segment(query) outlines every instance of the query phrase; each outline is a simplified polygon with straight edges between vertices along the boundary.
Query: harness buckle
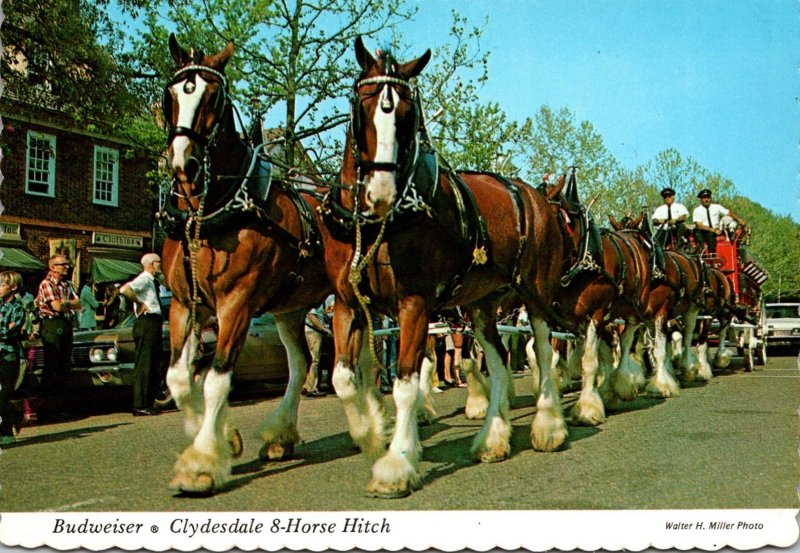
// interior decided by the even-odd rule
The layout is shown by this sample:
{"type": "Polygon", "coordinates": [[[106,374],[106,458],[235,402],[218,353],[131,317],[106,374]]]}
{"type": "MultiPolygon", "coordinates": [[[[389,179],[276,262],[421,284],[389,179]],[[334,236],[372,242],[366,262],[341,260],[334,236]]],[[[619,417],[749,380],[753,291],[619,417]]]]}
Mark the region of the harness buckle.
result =
{"type": "Polygon", "coordinates": [[[189,250],[194,253],[197,253],[201,248],[201,243],[200,239],[195,238],[190,240],[189,239],[188,246],[189,250]]]}

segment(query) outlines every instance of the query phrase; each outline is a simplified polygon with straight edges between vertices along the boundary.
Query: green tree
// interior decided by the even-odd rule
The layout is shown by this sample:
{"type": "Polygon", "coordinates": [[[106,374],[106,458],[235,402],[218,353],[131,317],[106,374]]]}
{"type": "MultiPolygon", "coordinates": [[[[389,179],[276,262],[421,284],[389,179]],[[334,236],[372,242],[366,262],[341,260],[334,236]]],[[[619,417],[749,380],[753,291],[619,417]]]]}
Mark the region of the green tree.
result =
{"type": "Polygon", "coordinates": [[[770,279],[763,285],[763,291],[769,300],[777,300],[779,295],[783,298],[791,297],[800,298],[800,225],[787,216],[778,215],[757,203],[743,196],[735,196],[728,201],[726,207],[734,211],[746,220],[751,230],[749,251],[753,259],[765,268],[770,273],[770,279]]]}
{"type": "Polygon", "coordinates": [[[107,14],[108,4],[106,0],[91,2],[84,0],[7,0],[3,5],[6,18],[3,27],[3,74],[5,82],[4,95],[11,99],[60,112],[86,128],[119,134],[130,119],[143,113],[143,105],[131,88],[127,73],[118,61],[120,38],[107,14]]]}
{"type": "Polygon", "coordinates": [[[640,165],[631,170],[619,167],[610,181],[608,193],[604,194],[604,202],[596,208],[597,213],[605,216],[612,215],[618,219],[623,215],[630,213],[636,216],[642,209],[646,208],[648,214],[652,215],[653,210],[662,203],[658,188],[657,188],[647,180],[645,168],[640,165]]]}
{"type": "Polygon", "coordinates": [[[723,176],[708,170],[692,157],[682,155],[677,149],[669,148],[656,154],[655,158],[645,165],[645,178],[659,190],[669,187],[676,191],[676,200],[689,206],[697,203],[696,194],[703,188],[710,188],[717,199],[733,196],[736,192],[734,184],[723,176]]]}
{"type": "Polygon", "coordinates": [[[336,141],[316,138],[348,121],[348,114],[338,108],[347,96],[355,73],[355,61],[351,50],[356,36],[372,36],[389,29],[413,14],[414,9],[405,8],[400,0],[326,0],[322,2],[262,0],[247,2],[232,0],[191,0],[167,3],[143,0],[140,6],[128,6],[129,12],[142,20],[145,32],[130,38],[133,45],[130,61],[138,64],[138,74],[154,76],[149,85],[150,98],[156,99],[172,70],[166,46],[169,32],[175,30],[182,45],[197,47],[207,52],[218,52],[231,39],[238,50],[226,70],[233,85],[232,94],[247,118],[259,118],[267,112],[282,131],[285,143],[295,146],[281,148],[284,163],[294,167],[300,141],[307,139],[315,150],[317,161],[340,154],[329,149],[336,141]],[[174,28],[167,28],[163,19],[174,22],[174,28]]]}
{"type": "Polygon", "coordinates": [[[577,166],[581,199],[587,204],[597,197],[595,210],[600,206],[611,203],[615,193],[610,185],[619,167],[618,162],[605,146],[602,137],[588,121],[576,122],[575,114],[565,107],[556,111],[546,105],[541,107],[534,117],[526,120],[519,131],[522,160],[520,164],[524,178],[533,183],[538,183],[544,173],[562,174],[569,166],[577,166]]]}

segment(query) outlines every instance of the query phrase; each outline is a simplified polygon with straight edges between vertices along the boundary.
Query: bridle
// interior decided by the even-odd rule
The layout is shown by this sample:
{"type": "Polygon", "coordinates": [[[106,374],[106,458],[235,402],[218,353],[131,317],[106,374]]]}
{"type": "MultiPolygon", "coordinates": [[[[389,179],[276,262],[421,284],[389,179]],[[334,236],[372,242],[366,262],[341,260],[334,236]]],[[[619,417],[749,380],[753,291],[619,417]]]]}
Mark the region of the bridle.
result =
{"type": "Polygon", "coordinates": [[[170,143],[176,136],[185,136],[204,147],[213,141],[220,126],[220,119],[216,121],[211,133],[205,136],[194,130],[197,123],[197,112],[191,127],[177,126],[172,125],[171,118],[172,99],[170,89],[176,84],[180,82],[183,75],[191,73],[186,86],[194,84],[194,79],[198,73],[203,72],[210,74],[219,79],[221,86],[217,94],[215,104],[211,107],[220,114],[227,105],[229,95],[227,78],[223,73],[204,65],[193,64],[183,67],[175,72],[172,79],[165,87],[162,107],[166,124],[168,128],[170,143]]]}
{"type": "MultiPolygon", "coordinates": [[[[229,103],[229,96],[228,79],[223,73],[205,65],[192,64],[175,71],[173,78],[165,87],[162,102],[162,107],[164,118],[168,133],[168,143],[172,144],[175,138],[181,136],[186,137],[199,146],[202,153],[200,166],[200,170],[197,176],[198,181],[210,178],[210,167],[211,161],[209,153],[213,148],[221,128],[223,119],[222,115],[229,103]],[[172,100],[171,87],[183,80],[183,76],[189,74],[184,87],[194,87],[196,77],[201,72],[210,74],[219,80],[221,85],[210,108],[220,115],[215,121],[211,131],[206,134],[202,134],[196,130],[200,109],[196,110],[191,126],[172,125],[172,100]]],[[[173,185],[172,189],[173,193],[186,200],[194,199],[203,196],[205,190],[199,194],[191,196],[177,192],[173,185]]]]}
{"type": "MultiPolygon", "coordinates": [[[[357,170],[357,187],[360,191],[364,186],[364,176],[373,171],[383,171],[394,172],[400,181],[409,181],[412,177],[412,170],[416,163],[419,155],[419,134],[423,127],[423,116],[421,102],[417,88],[414,82],[390,75],[379,75],[358,80],[355,84],[351,96],[350,147],[357,170]],[[363,160],[363,154],[366,147],[362,139],[364,128],[362,99],[358,92],[360,88],[368,85],[380,85],[375,92],[371,93],[368,97],[372,97],[382,93],[387,87],[400,86],[410,91],[412,95],[411,101],[413,112],[413,117],[411,134],[412,138],[410,143],[404,152],[398,152],[397,162],[376,162],[372,160],[363,160]],[[404,163],[398,163],[403,158],[404,163]]],[[[394,106],[391,93],[381,100],[379,108],[388,113],[394,106]]],[[[404,182],[403,188],[407,189],[408,182],[404,182]]]]}

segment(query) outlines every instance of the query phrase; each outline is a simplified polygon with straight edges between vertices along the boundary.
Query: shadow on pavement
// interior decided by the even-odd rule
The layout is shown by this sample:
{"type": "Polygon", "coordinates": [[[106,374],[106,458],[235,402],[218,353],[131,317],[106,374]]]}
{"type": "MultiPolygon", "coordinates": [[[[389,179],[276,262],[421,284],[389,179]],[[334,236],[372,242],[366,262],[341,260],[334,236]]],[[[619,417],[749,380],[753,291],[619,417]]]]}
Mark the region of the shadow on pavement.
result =
{"type": "Polygon", "coordinates": [[[56,442],[69,439],[80,438],[119,427],[126,426],[133,423],[126,422],[122,423],[99,426],[92,426],[67,430],[48,434],[43,434],[27,437],[22,432],[15,443],[3,446],[3,449],[10,449],[21,446],[28,446],[38,444],[56,442]]]}

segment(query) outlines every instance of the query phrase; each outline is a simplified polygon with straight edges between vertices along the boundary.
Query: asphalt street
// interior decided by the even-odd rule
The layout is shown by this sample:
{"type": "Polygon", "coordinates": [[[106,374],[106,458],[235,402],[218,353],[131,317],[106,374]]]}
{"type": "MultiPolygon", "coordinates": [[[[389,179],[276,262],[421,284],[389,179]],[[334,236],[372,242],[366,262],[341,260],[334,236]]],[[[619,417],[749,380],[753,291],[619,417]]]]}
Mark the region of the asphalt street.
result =
{"type": "MultiPolygon", "coordinates": [[[[231,419],[245,438],[244,456],[234,461],[233,476],[227,488],[213,497],[187,498],[167,490],[173,463],[185,443],[180,412],[172,411],[153,417],[133,418],[128,411],[102,414],[71,421],[24,428],[17,443],[4,448],[0,457],[0,512],[195,511],[327,511],[639,509],[764,509],[800,507],[796,490],[799,479],[797,411],[800,400],[800,373],[795,355],[773,358],[756,372],[744,373],[737,357],[729,370],[718,373],[710,383],[685,387],[679,397],[668,399],[642,397],[611,413],[606,424],[596,428],[570,427],[569,445],[556,453],[537,453],[530,447],[529,430],[534,410],[529,373],[513,379],[518,394],[513,406],[512,457],[502,463],[476,464],[468,456],[470,444],[481,423],[467,420],[462,413],[467,389],[451,389],[435,396],[439,419],[422,428],[424,487],[407,498],[389,501],[366,498],[364,491],[370,475],[370,464],[352,445],[339,399],[334,396],[302,400],[299,426],[303,441],[292,460],[274,463],[259,462],[255,432],[263,417],[277,406],[277,396],[240,401],[231,408],[231,419]]],[[[566,395],[566,407],[576,400],[575,392],[566,395]]]]}

